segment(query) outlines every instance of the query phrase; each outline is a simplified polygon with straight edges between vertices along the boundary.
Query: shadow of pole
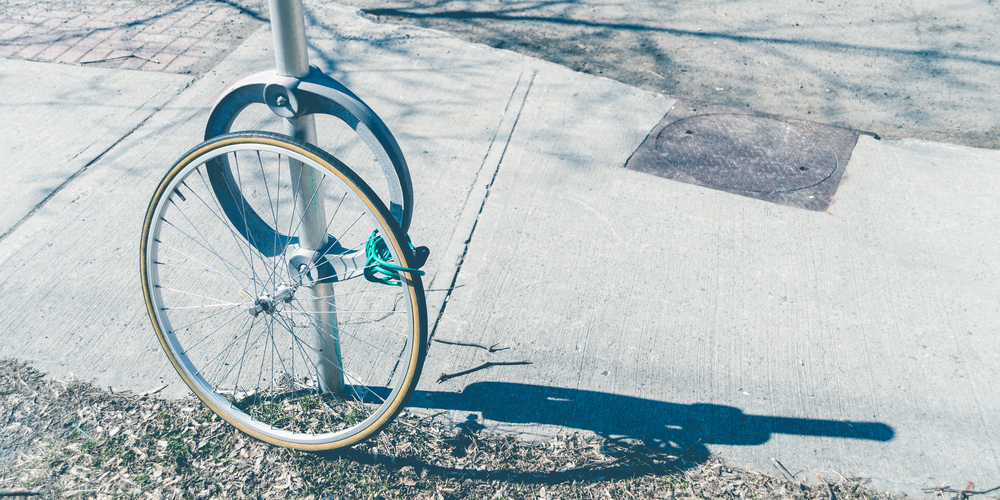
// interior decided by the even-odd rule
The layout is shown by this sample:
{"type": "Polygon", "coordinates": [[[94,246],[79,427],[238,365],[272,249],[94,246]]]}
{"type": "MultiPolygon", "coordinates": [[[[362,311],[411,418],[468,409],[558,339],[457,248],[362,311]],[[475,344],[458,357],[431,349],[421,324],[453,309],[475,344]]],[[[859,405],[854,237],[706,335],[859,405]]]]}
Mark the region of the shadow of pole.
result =
{"type": "MultiPolygon", "coordinates": [[[[647,475],[665,475],[696,467],[709,459],[708,444],[755,445],[767,442],[773,434],[828,437],[880,441],[893,440],[894,430],[884,423],[749,415],[732,406],[699,403],[687,405],[606,393],[518,383],[478,382],[467,386],[462,393],[415,391],[408,407],[470,412],[465,421],[458,424],[455,433],[445,437],[443,453],[460,458],[469,446],[485,440],[475,435],[486,426],[478,418],[513,424],[548,424],[588,430],[607,440],[600,448],[605,460],[569,469],[530,471],[507,468],[480,469],[443,465],[437,460],[379,454],[376,447],[363,446],[319,454],[326,459],[346,459],[362,463],[376,464],[395,471],[408,467],[431,474],[477,480],[540,485],[558,484],[568,481],[615,480],[647,475]]],[[[510,445],[499,441],[516,439],[510,436],[489,438],[493,447],[505,449],[510,445]]]]}
{"type": "MultiPolygon", "coordinates": [[[[505,423],[524,424],[547,424],[587,430],[605,438],[616,440],[626,438],[642,440],[650,449],[698,462],[704,460],[710,455],[706,445],[713,444],[746,446],[764,444],[774,434],[813,436],[880,441],[890,441],[894,436],[894,429],[881,422],[845,421],[744,414],[740,409],[730,406],[698,403],[687,405],[606,393],[527,384],[496,382],[478,382],[470,385],[461,393],[417,391],[409,402],[409,407],[474,412],[481,412],[484,419],[505,423]]],[[[482,427],[474,413],[463,426],[473,431],[482,427]]]]}

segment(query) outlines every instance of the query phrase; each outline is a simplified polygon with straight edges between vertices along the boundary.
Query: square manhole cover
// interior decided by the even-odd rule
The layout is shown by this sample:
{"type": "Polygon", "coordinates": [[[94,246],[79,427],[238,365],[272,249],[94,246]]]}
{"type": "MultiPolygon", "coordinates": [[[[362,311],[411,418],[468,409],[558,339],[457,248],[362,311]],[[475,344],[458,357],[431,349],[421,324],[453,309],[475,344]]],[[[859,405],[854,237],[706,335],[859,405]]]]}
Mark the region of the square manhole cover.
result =
{"type": "Polygon", "coordinates": [[[807,121],[759,114],[728,107],[680,100],[650,134],[626,164],[626,168],[670,179],[809,210],[823,211],[829,207],[860,132],[807,121]]]}

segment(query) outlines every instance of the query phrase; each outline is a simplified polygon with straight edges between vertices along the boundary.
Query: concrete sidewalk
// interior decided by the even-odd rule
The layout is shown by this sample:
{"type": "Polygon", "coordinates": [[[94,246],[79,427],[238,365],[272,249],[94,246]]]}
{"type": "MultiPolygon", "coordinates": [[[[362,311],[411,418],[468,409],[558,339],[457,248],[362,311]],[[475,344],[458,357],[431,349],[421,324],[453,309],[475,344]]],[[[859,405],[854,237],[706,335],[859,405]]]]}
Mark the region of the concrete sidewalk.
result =
{"type": "MultiPolygon", "coordinates": [[[[994,222],[1000,214],[1000,152],[908,140],[891,142],[861,136],[830,208],[823,213],[774,204],[621,168],[675,100],[509,53],[461,42],[437,31],[375,24],[349,9],[308,3],[313,62],[357,92],[390,125],[410,163],[417,199],[411,239],[432,249],[425,282],[434,340],[412,410],[538,437],[572,430],[643,439],[680,452],[715,452],[735,463],[770,472],[772,456],[803,478],[836,473],[872,477],[875,487],[919,495],[922,486],[1000,483],[1000,399],[991,388],[1000,384],[997,304],[1000,253],[994,222]],[[459,372],[489,361],[528,360],[533,364],[490,368],[437,384],[438,374],[459,372]],[[506,346],[500,352],[442,344],[439,340],[506,346]]],[[[117,81],[89,101],[139,117],[137,126],[125,126],[109,111],[103,125],[60,125],[60,136],[45,132],[44,123],[91,112],[81,106],[39,107],[18,116],[50,139],[45,148],[69,157],[93,144],[104,144],[83,169],[35,154],[4,162],[1,170],[38,172],[39,199],[10,202],[4,211],[7,234],[0,239],[0,298],[12,306],[0,311],[0,357],[18,357],[60,379],[71,373],[105,387],[143,391],[168,383],[167,396],[188,392],[163,356],[146,318],[136,270],[141,221],[150,195],[171,162],[201,139],[209,106],[237,78],[271,67],[270,33],[263,29],[200,79],[137,72],[32,63],[32,75],[62,74],[52,96],[78,92],[79,81],[117,81]],[[167,94],[143,115],[139,103],[167,94]],[[57,143],[75,131],[90,139],[57,143]]],[[[18,106],[11,96],[42,91],[15,83],[24,63],[0,62],[0,106],[18,106]]],[[[0,140],[3,150],[25,146],[25,138],[5,131],[0,140]]],[[[276,129],[263,112],[240,126],[276,129]]],[[[332,145],[342,131],[321,120],[322,134],[332,145]]],[[[5,181],[1,191],[8,200],[23,189],[5,181]]],[[[355,151],[334,152],[349,160],[355,151]]]]}

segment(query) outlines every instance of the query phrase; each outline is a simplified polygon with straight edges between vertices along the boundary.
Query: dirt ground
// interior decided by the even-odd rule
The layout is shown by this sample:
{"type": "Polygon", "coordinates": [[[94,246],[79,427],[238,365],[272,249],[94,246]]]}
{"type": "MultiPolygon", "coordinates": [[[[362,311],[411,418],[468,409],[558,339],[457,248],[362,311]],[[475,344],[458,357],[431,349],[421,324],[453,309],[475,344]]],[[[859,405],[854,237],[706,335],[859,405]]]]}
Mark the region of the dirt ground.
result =
{"type": "Polygon", "coordinates": [[[774,1],[769,0],[692,2],[643,0],[498,1],[494,0],[337,0],[362,9],[382,22],[415,25],[446,31],[465,40],[522,53],[655,92],[866,131],[891,139],[908,137],[987,148],[1000,148],[1000,96],[995,87],[1000,78],[1000,39],[995,33],[1000,21],[1000,4],[991,0],[977,0],[959,4],[914,0],[892,0],[874,3],[844,0],[774,1]]]}

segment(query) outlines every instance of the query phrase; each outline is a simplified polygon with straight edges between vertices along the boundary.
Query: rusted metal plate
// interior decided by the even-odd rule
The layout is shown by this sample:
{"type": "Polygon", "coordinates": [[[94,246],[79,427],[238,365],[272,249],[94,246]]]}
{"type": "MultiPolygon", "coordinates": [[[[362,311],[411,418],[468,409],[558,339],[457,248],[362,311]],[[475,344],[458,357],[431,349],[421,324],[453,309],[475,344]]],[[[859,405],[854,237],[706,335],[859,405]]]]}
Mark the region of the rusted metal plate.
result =
{"type": "Polygon", "coordinates": [[[836,155],[825,142],[806,130],[781,120],[745,114],[712,114],[696,116],[677,121],[663,128],[656,140],[656,149],[664,161],[672,167],[693,177],[705,185],[725,189],[765,192],[791,191],[816,185],[831,176],[838,164],[836,155]]]}
{"type": "Polygon", "coordinates": [[[703,104],[690,101],[679,101],[651,133],[626,164],[626,168],[667,178],[795,207],[821,211],[828,208],[860,132],[801,120],[764,115],[728,107],[703,104]]]}

